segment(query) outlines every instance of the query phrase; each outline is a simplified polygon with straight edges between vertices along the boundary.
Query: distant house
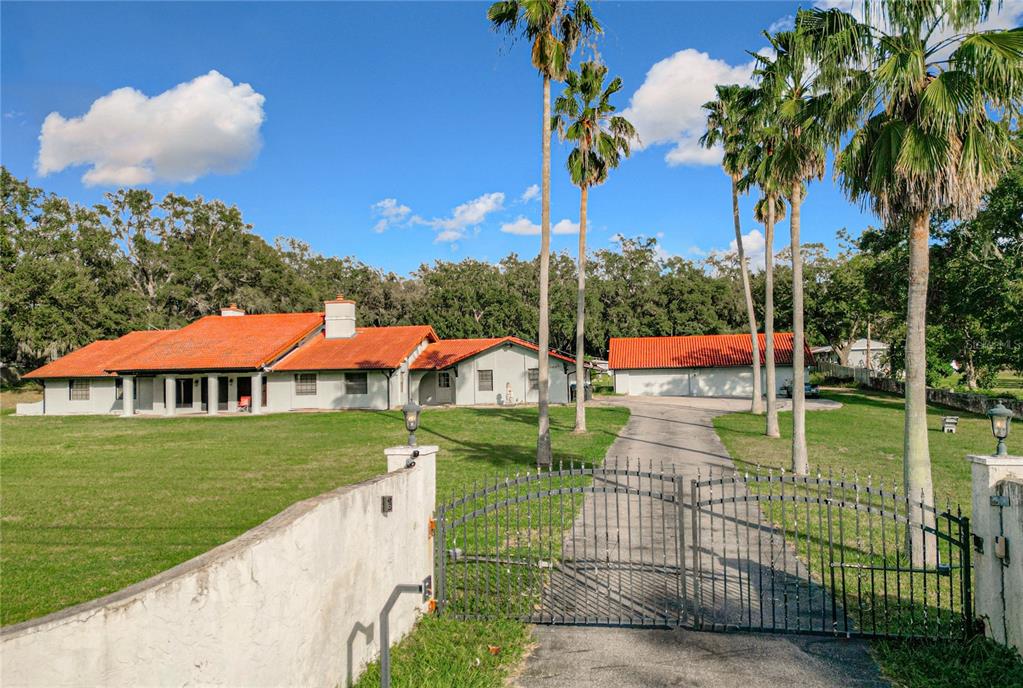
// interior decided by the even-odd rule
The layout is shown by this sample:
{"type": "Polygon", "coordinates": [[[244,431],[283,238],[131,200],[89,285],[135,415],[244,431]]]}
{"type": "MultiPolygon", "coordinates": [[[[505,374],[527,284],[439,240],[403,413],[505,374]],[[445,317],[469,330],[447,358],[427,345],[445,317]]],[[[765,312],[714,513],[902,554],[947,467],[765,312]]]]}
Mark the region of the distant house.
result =
{"type": "MultiPolygon", "coordinates": [[[[657,396],[750,397],[753,385],[752,358],[752,341],[749,334],[658,337],[611,338],[609,350],[609,367],[615,377],[615,391],[620,394],[657,396]]],[[[776,388],[780,388],[793,377],[792,358],[793,334],[777,333],[773,336],[776,370],[776,388]]],[[[765,359],[765,336],[761,333],[759,340],[761,364],[765,359]]],[[[805,363],[812,366],[813,358],[809,349],[805,347],[805,363]]],[[[766,385],[766,371],[762,368],[762,377],[766,385]]]]}
{"type": "Polygon", "coordinates": [[[881,372],[886,372],[888,367],[886,362],[889,348],[886,343],[871,339],[861,338],[853,341],[849,346],[846,362],[842,364],[840,354],[831,346],[816,347],[811,349],[816,359],[858,368],[867,368],[881,372]],[[871,364],[868,365],[868,347],[871,364]]]}
{"type": "MultiPolygon", "coordinates": [[[[432,404],[536,403],[538,347],[515,338],[440,341],[430,325],[356,328],[356,304],[340,297],[324,303],[324,312],[249,315],[234,305],[221,311],[221,315],[204,317],[178,330],[132,332],[116,340],[94,342],[23,376],[43,382],[44,397],[40,411],[48,415],[91,414],[206,414],[317,409],[396,409],[411,398],[432,404]]],[[[575,374],[572,359],[550,352],[551,399],[553,404],[568,401],[568,374],[575,374]]]]}

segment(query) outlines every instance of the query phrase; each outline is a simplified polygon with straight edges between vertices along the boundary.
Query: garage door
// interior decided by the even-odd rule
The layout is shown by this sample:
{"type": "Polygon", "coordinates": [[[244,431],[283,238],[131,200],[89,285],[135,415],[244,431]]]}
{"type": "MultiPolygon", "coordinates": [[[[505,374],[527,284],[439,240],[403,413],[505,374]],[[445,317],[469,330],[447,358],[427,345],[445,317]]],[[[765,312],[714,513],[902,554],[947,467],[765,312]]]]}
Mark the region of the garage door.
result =
{"type": "Polygon", "coordinates": [[[629,372],[629,394],[634,395],[661,396],[690,396],[689,374],[685,372],[653,370],[651,371],[638,370],[629,372]]]}

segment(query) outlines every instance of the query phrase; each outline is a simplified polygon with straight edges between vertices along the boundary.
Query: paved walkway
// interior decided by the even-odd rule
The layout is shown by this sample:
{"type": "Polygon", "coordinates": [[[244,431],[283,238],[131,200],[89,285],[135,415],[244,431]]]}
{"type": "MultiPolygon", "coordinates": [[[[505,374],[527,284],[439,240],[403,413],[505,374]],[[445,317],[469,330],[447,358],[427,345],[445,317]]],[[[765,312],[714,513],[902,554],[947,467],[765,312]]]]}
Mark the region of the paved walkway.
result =
{"type": "MultiPolygon", "coordinates": [[[[521,686],[736,686],[754,688],[784,684],[804,686],[885,686],[864,642],[803,636],[588,627],[536,626],[533,634],[538,644],[517,684],[521,686]]],[[[734,465],[713,429],[713,416],[748,408],[748,401],[719,399],[634,397],[613,401],[630,407],[632,417],[610,449],[606,465],[653,465],[654,470],[681,474],[686,478],[730,471],[734,465]]],[[[624,586],[629,595],[614,594],[614,577],[577,571],[564,583],[573,589],[607,590],[609,594],[584,596],[578,603],[580,609],[627,618],[692,614],[694,603],[711,622],[733,622],[742,609],[734,604],[735,587],[745,569],[747,590],[750,585],[749,540],[744,559],[736,541],[722,536],[726,521],[704,516],[699,522],[702,556],[694,563],[690,550],[684,547],[686,568],[699,570],[703,596],[696,598],[692,589],[686,591],[689,609],[674,608],[676,575],[670,573],[660,580],[655,572],[645,586],[624,586]],[[731,570],[733,607],[729,610],[722,585],[728,575],[725,569],[731,570]]],[[[674,537],[673,529],[651,528],[639,533],[634,519],[628,519],[631,527],[613,543],[627,554],[617,558],[678,565],[675,543],[661,540],[674,537]]],[[[761,561],[784,576],[805,581],[807,577],[794,553],[771,543],[770,564],[762,553],[761,561]]],[[[592,522],[617,522],[625,506],[592,498],[592,522]]],[[[735,519],[758,524],[762,519],[754,505],[751,513],[747,506],[735,513],[735,519]]],[[[804,583],[799,592],[807,602],[823,599],[822,589],[804,583]]],[[[808,408],[837,407],[831,402],[808,401],[808,408]]],[[[754,591],[752,610],[759,612],[761,595],[754,591]]],[[[642,479],[630,478],[630,487],[644,487],[642,479]]],[[[571,536],[564,549],[571,547],[571,536]]]]}

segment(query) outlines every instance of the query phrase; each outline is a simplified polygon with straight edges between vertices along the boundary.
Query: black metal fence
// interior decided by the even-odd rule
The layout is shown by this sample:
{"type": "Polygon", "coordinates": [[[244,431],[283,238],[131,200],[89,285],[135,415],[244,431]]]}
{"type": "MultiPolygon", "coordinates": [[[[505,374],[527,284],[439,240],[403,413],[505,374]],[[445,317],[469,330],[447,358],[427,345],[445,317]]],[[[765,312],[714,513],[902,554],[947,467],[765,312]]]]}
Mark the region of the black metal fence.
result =
{"type": "Polygon", "coordinates": [[[830,476],[796,476],[786,473],[701,475],[625,460],[598,466],[571,465],[473,484],[438,510],[436,570],[438,611],[459,618],[507,618],[536,623],[667,627],[684,626],[709,630],[746,630],[880,637],[955,637],[971,631],[972,605],[969,522],[958,510],[933,508],[900,492],[899,487],[830,476]]]}

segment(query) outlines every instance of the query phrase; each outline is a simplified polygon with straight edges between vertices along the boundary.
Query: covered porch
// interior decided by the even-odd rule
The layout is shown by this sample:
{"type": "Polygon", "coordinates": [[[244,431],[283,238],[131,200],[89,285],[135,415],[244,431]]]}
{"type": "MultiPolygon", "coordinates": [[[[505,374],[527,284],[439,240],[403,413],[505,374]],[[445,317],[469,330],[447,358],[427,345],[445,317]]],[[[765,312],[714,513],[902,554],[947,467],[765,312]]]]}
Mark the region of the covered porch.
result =
{"type": "Polygon", "coordinates": [[[247,413],[258,414],[266,407],[267,389],[266,375],[263,371],[248,373],[210,371],[212,372],[185,372],[178,374],[126,374],[119,377],[122,416],[140,415],[187,416],[247,413]]]}

